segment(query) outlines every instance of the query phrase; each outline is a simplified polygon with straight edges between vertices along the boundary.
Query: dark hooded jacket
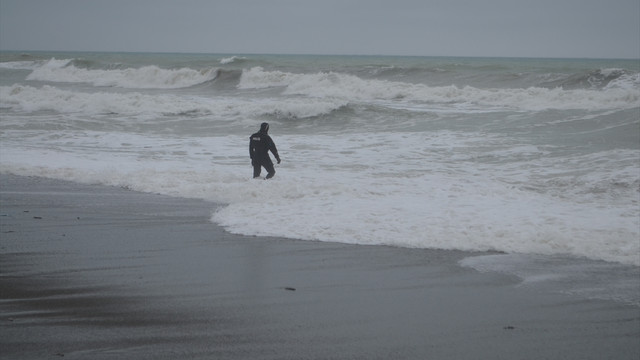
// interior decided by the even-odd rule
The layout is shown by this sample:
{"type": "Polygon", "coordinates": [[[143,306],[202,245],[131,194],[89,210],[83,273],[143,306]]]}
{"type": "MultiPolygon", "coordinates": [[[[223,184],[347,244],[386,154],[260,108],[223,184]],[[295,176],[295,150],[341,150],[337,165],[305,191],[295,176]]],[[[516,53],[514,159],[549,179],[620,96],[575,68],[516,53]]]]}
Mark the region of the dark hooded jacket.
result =
{"type": "Polygon", "coordinates": [[[270,162],[271,160],[268,154],[270,150],[278,161],[280,161],[276,146],[270,136],[268,135],[269,125],[268,123],[262,123],[261,126],[260,131],[250,136],[249,153],[253,163],[258,162],[256,163],[270,162]]]}

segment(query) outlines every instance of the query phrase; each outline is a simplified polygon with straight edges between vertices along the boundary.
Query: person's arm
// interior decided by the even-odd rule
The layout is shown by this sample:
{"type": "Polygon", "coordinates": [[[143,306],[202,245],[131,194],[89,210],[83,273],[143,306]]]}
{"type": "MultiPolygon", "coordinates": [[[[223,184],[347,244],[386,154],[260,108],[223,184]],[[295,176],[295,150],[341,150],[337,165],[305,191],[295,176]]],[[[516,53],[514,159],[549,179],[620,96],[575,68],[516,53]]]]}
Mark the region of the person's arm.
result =
{"type": "Polygon", "coordinates": [[[269,138],[270,144],[268,145],[270,145],[269,149],[275,157],[277,161],[278,165],[281,161],[275,144],[271,138],[269,138]]]}
{"type": "Polygon", "coordinates": [[[252,161],[252,166],[253,164],[253,146],[251,137],[250,136],[249,149],[249,154],[252,161]]]}

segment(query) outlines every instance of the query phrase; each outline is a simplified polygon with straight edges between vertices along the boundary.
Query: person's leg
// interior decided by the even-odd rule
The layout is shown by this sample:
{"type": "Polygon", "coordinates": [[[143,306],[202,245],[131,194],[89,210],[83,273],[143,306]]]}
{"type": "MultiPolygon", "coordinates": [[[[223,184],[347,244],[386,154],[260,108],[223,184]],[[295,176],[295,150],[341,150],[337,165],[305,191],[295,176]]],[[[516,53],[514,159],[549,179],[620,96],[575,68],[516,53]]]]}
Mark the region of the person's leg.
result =
{"type": "Polygon", "coordinates": [[[266,177],[266,179],[270,179],[271,178],[275,175],[275,171],[273,163],[270,161],[263,163],[263,165],[268,173],[266,177]]]}
{"type": "Polygon", "coordinates": [[[260,177],[261,171],[261,165],[256,163],[253,167],[253,177],[256,178],[260,177]]]}

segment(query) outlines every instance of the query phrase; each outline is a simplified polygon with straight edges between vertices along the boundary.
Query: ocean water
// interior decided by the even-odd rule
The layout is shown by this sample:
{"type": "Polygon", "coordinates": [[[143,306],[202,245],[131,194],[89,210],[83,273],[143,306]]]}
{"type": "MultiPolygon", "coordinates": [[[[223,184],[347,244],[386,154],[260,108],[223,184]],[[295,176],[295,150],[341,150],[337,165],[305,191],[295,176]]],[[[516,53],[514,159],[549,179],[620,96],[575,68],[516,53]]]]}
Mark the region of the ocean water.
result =
{"type": "MultiPolygon", "coordinates": [[[[554,269],[579,283],[585,269],[605,274],[603,284],[619,283],[616,297],[640,305],[640,287],[635,280],[640,264],[640,60],[536,59],[416,57],[179,54],[1,52],[0,58],[0,171],[124,187],[140,191],[206,199],[224,205],[212,210],[212,220],[234,233],[374,245],[501,252],[495,255],[472,257],[462,263],[484,271],[504,271],[526,279],[547,279],[540,269],[554,269]],[[253,180],[248,151],[248,137],[266,120],[283,159],[272,181],[253,180]]],[[[592,287],[592,297],[604,297],[611,290],[591,284],[570,291],[579,292],[592,287]]]]}

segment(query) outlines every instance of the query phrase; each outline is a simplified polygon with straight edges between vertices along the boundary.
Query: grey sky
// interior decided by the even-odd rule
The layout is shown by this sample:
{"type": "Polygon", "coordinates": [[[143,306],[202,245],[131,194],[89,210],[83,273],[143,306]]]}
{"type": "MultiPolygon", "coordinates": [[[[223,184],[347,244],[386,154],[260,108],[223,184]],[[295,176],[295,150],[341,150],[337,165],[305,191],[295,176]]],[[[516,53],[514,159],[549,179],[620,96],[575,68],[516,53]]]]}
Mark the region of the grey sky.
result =
{"type": "Polygon", "coordinates": [[[43,50],[234,53],[341,54],[425,55],[443,56],[579,57],[603,58],[640,58],[640,0],[325,0],[0,0],[0,50],[43,50]]]}

